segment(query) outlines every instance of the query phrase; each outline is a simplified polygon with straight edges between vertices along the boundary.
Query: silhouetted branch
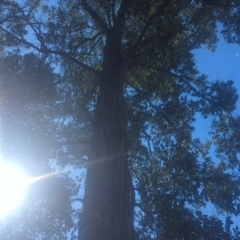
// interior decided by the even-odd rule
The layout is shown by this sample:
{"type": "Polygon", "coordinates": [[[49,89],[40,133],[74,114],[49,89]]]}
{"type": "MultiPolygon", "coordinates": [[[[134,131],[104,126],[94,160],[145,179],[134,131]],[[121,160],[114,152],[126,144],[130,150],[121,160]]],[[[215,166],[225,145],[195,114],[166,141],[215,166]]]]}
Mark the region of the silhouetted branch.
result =
{"type": "Polygon", "coordinates": [[[95,23],[95,24],[99,26],[106,35],[109,31],[109,29],[103,20],[96,12],[87,2],[86,0],[81,0],[81,3],[83,7],[88,13],[91,17],[95,23]]]}

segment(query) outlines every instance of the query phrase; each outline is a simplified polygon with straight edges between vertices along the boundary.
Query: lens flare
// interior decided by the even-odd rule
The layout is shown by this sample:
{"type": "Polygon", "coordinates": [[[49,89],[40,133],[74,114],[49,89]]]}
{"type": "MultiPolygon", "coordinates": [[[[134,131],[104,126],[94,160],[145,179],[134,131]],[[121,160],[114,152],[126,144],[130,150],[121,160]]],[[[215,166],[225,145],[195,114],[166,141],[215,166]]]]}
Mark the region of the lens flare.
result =
{"type": "Polygon", "coordinates": [[[4,218],[7,215],[19,206],[23,200],[28,186],[30,183],[30,181],[28,177],[16,167],[6,163],[7,162],[0,161],[0,219],[4,218]]]}

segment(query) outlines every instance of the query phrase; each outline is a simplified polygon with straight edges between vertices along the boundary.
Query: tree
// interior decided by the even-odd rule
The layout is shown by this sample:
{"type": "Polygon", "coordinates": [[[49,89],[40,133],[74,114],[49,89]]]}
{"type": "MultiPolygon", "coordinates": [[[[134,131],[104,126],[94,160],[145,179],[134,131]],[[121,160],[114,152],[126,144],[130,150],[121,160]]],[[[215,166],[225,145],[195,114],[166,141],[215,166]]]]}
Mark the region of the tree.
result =
{"type": "MultiPolygon", "coordinates": [[[[240,13],[240,6],[237,0],[208,1],[204,0],[194,1],[143,0],[59,1],[51,7],[40,1],[26,0],[21,4],[16,1],[2,0],[1,5],[1,39],[3,47],[27,47],[41,53],[43,58],[48,58],[61,69],[66,89],[60,88],[66,94],[70,91],[69,99],[64,99],[64,103],[73,110],[71,122],[80,133],[73,133],[73,141],[89,141],[91,131],[90,147],[85,166],[87,170],[82,212],[80,213],[78,240],[143,239],[156,239],[211,238],[215,239],[232,238],[229,214],[239,215],[239,177],[237,171],[238,166],[239,141],[237,131],[239,124],[239,116],[232,116],[238,96],[231,80],[210,82],[196,70],[192,51],[203,44],[213,51],[217,43],[217,23],[223,23],[222,33],[228,42],[240,43],[238,25],[240,13]],[[211,139],[205,143],[193,138],[195,116],[197,112],[212,120],[211,139]],[[198,210],[210,202],[220,211],[227,214],[225,229],[220,220],[204,215],[198,210]],[[215,146],[216,160],[209,157],[210,146],[215,146]],[[209,229],[210,219],[213,227],[218,233],[213,236],[209,229]],[[134,219],[137,224],[134,231],[134,219]]],[[[76,164],[76,160],[71,160],[67,163],[76,164]]],[[[236,228],[235,235],[240,234],[236,228]]],[[[79,161],[80,166],[84,161],[79,161]]]]}

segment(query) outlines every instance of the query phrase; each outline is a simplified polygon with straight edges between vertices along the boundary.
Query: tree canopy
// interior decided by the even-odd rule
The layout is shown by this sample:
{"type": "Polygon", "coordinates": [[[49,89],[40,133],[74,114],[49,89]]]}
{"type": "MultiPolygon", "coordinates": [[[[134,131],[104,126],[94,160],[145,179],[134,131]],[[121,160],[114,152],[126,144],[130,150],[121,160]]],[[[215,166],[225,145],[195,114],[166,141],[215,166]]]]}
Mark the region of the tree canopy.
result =
{"type": "Polygon", "coordinates": [[[13,219],[7,219],[0,230],[0,236],[7,239],[63,239],[96,240],[127,239],[240,239],[240,229],[232,223],[231,217],[240,215],[239,163],[240,141],[240,116],[235,113],[238,97],[232,78],[226,81],[209,79],[197,70],[193,51],[204,45],[212,52],[217,47],[219,24],[221,24],[221,33],[228,43],[240,44],[240,4],[238,0],[177,0],[100,0],[60,0],[49,3],[38,0],[13,1],[1,0],[0,5],[0,24],[1,62],[0,67],[2,142],[2,154],[15,159],[27,168],[33,176],[45,175],[54,170],[60,174],[33,184],[29,192],[29,198],[13,219]],[[194,134],[196,118],[200,115],[210,122],[209,133],[205,142],[194,134]],[[217,214],[204,214],[204,209],[211,204],[217,214]],[[66,167],[71,167],[76,173],[66,173],[66,167]]]}

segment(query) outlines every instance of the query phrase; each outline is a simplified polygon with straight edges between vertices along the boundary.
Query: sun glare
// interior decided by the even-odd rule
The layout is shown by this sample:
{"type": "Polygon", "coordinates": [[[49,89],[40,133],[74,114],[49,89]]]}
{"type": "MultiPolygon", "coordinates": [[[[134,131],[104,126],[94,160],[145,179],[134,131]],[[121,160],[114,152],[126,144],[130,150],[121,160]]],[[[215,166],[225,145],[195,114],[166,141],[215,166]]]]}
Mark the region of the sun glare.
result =
{"type": "Polygon", "coordinates": [[[8,164],[6,162],[0,161],[0,219],[4,218],[7,215],[13,211],[21,203],[24,198],[26,191],[27,188],[30,182],[29,178],[20,170],[18,168],[8,164]]]}

